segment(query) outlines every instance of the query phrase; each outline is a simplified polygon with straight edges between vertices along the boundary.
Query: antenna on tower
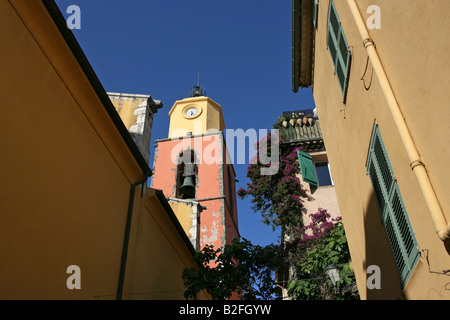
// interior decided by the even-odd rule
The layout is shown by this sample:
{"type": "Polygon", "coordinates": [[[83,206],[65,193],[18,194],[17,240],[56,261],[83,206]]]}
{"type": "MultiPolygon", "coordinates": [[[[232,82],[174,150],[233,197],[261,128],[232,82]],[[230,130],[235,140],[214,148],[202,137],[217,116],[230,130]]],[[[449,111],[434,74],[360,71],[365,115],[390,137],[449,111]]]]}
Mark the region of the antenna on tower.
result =
{"type": "Polygon", "coordinates": [[[196,87],[195,85],[190,89],[190,93],[189,96],[191,97],[206,96],[206,93],[203,87],[199,85],[199,72],[198,74],[197,83],[196,87]]]}

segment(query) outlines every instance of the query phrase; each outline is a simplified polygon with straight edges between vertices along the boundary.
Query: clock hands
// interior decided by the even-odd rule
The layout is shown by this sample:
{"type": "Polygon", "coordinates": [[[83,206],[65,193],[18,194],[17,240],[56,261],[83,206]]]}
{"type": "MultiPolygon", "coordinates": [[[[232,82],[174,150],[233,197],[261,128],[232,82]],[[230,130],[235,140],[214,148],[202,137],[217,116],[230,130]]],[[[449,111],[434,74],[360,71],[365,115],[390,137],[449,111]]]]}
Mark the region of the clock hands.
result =
{"type": "Polygon", "coordinates": [[[190,117],[194,117],[198,114],[198,110],[195,108],[188,108],[190,109],[186,110],[186,116],[190,117]]]}

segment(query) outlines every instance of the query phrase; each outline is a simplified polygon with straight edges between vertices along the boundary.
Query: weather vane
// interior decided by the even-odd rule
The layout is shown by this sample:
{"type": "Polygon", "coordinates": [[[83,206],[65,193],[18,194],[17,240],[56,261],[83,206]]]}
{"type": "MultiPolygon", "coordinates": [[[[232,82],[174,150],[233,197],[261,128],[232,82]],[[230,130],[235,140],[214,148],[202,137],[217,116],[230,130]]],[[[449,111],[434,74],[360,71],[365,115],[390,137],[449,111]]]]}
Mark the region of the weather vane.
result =
{"type": "Polygon", "coordinates": [[[206,96],[206,93],[203,87],[199,85],[199,75],[198,73],[197,85],[192,87],[190,90],[190,92],[189,96],[191,97],[206,96]]]}

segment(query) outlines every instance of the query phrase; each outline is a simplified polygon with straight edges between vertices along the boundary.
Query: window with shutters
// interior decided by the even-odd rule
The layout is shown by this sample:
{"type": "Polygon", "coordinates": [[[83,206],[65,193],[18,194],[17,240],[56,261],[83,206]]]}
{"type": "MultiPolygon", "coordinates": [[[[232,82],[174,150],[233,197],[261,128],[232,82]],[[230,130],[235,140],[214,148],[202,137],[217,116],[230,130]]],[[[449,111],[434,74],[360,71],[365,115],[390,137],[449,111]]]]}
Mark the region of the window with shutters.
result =
{"type": "Polygon", "coordinates": [[[313,156],[303,151],[298,150],[297,153],[303,181],[311,184],[317,187],[328,186],[333,185],[333,182],[330,171],[328,161],[322,157],[315,155],[313,156]]]}
{"type": "Polygon", "coordinates": [[[413,269],[417,262],[419,257],[418,245],[396,180],[377,124],[375,124],[372,135],[366,167],[368,175],[371,181],[376,198],[378,204],[382,215],[382,220],[400,277],[402,287],[405,285],[410,276],[413,269]]]}
{"type": "Polygon", "coordinates": [[[350,66],[351,54],[346,37],[337,13],[333,0],[331,0],[328,14],[327,45],[334,68],[334,73],[335,73],[339,83],[343,97],[343,102],[345,103],[347,93],[350,70],[350,66]]]}

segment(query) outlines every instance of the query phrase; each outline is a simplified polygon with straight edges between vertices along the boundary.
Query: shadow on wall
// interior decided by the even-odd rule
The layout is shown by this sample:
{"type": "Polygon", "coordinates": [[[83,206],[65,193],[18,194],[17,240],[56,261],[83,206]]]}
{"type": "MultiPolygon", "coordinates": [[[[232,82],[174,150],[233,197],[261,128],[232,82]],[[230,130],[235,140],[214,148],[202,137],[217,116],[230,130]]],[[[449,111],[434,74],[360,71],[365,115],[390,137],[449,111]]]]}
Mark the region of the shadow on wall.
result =
{"type": "MultiPolygon", "coordinates": [[[[380,210],[375,195],[372,191],[370,196],[363,211],[364,215],[364,226],[366,255],[362,262],[362,268],[366,271],[369,266],[374,265],[379,267],[380,273],[380,289],[370,289],[365,285],[367,300],[375,300],[379,299],[390,300],[402,300],[406,298],[401,287],[401,281],[395,263],[392,251],[389,244],[387,235],[383,224],[380,210]]],[[[360,293],[363,288],[359,288],[360,293]]],[[[367,281],[367,273],[365,278],[367,281]]]]}
{"type": "Polygon", "coordinates": [[[444,242],[444,245],[445,249],[449,256],[450,256],[450,241],[446,241],[448,242],[444,242]]]}

